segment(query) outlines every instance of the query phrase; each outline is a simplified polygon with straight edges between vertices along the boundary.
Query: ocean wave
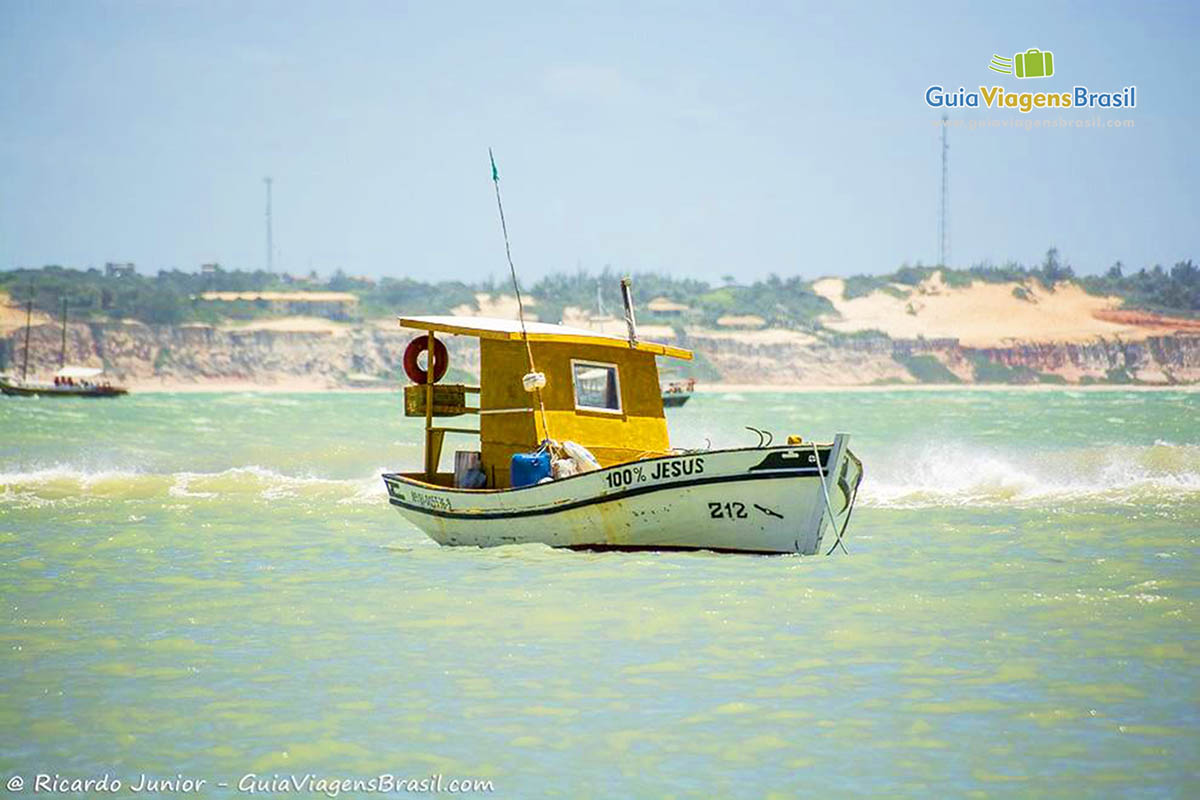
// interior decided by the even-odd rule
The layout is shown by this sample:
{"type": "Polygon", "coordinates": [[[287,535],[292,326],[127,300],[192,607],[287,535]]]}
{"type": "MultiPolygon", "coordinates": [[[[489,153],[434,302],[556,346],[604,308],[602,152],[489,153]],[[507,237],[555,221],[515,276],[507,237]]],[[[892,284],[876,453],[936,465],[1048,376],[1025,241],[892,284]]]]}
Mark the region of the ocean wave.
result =
{"type": "Polygon", "coordinates": [[[376,502],[385,493],[379,474],[387,470],[379,469],[368,477],[347,479],[307,475],[292,475],[259,465],[246,465],[210,473],[186,471],[164,473],[86,468],[69,465],[55,465],[25,470],[0,471],[0,502],[40,505],[57,502],[77,502],[101,499],[140,499],[167,498],[203,501],[207,500],[252,497],[264,500],[277,500],[287,498],[314,498],[345,504],[376,502]]]}
{"type": "Polygon", "coordinates": [[[1052,451],[1017,451],[955,443],[928,444],[911,449],[897,446],[891,454],[867,460],[860,498],[864,506],[894,508],[984,505],[1037,505],[1066,501],[1101,502],[1124,504],[1192,499],[1200,492],[1200,446],[1172,444],[1160,441],[1148,446],[1119,445],[1052,451]]]}
{"type": "MultiPolygon", "coordinates": [[[[863,453],[866,472],[859,500],[865,508],[910,508],[1017,505],[1032,506],[1074,501],[1128,505],[1150,502],[1200,502],[1200,447],[1159,441],[1147,446],[1114,446],[1051,451],[1025,451],[978,446],[958,442],[895,447],[882,454],[863,453]]],[[[245,465],[214,472],[179,471],[166,473],[60,464],[23,470],[0,469],[0,504],[38,505],[116,500],[155,499],[212,503],[236,498],[269,501],[297,499],[352,506],[379,503],[385,493],[379,468],[357,478],[338,478],[308,474],[290,474],[262,465],[245,465]]]]}

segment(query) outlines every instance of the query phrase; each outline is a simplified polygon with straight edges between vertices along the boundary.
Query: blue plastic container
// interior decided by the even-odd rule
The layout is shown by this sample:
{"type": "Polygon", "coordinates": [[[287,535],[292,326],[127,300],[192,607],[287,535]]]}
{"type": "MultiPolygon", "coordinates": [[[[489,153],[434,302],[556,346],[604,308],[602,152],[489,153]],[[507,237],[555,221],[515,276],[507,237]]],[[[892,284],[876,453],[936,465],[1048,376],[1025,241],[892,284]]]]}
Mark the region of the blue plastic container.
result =
{"type": "Polygon", "coordinates": [[[535,484],[551,475],[551,459],[548,451],[541,452],[525,454],[517,453],[512,456],[510,468],[511,472],[511,484],[514,489],[535,484]]]}

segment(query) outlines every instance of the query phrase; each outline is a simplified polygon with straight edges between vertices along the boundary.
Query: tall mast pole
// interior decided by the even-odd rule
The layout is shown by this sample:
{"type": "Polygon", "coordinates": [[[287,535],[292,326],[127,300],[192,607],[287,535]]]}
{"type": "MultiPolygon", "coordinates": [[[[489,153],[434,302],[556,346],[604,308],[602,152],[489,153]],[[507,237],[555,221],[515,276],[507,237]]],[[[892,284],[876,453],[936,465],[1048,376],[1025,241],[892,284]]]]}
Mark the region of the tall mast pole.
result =
{"type": "Polygon", "coordinates": [[[523,301],[513,261],[501,199],[498,171],[491,148],[489,146],[489,157],[505,247],[506,257],[508,263],[518,307],[521,332],[527,354],[530,372],[522,379],[527,391],[531,391],[537,399],[544,437],[550,439],[547,417],[541,389],[545,386],[545,375],[537,372],[529,338],[527,332],[523,308],[523,301]]]}
{"type": "Polygon", "coordinates": [[[950,255],[948,217],[948,143],[947,139],[948,115],[942,116],[941,154],[942,165],[939,223],[939,254],[938,265],[943,267],[947,266],[947,261],[950,255]]]}
{"type": "Polygon", "coordinates": [[[26,381],[29,356],[29,345],[30,337],[31,317],[33,305],[33,288],[31,284],[30,291],[30,298],[27,304],[27,317],[24,346],[24,354],[22,370],[22,381],[26,381]]]}
{"type": "Polygon", "coordinates": [[[62,299],[62,325],[60,355],[60,370],[65,366],[65,355],[67,332],[67,315],[68,301],[65,295],[62,299]]]}
{"type": "Polygon", "coordinates": [[[274,253],[273,246],[272,217],[272,187],[273,179],[269,176],[263,179],[266,187],[266,210],[265,214],[266,228],[266,268],[268,272],[273,272],[273,257],[274,253]]]}

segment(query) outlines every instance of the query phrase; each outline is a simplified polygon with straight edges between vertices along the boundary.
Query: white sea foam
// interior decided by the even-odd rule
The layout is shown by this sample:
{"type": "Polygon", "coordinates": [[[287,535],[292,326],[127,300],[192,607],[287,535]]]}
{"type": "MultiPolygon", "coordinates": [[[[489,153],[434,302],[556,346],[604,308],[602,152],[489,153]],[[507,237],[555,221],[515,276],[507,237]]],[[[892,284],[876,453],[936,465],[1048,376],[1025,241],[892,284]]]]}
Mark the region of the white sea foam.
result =
{"type": "MultiPolygon", "coordinates": [[[[899,444],[884,454],[863,453],[866,471],[859,501],[868,508],[913,508],[954,506],[1041,505],[1070,501],[1128,504],[1162,501],[1200,502],[1200,446],[1159,442],[1144,447],[1122,446],[1027,452],[955,442],[907,447],[899,444]]],[[[161,473],[112,468],[95,468],[61,464],[24,469],[0,469],[0,503],[73,501],[118,497],[164,497],[205,501],[226,497],[251,497],[271,501],[306,497],[351,506],[377,504],[384,494],[379,468],[354,479],[291,474],[254,463],[214,472],[185,471],[161,473]]]]}
{"type": "Polygon", "coordinates": [[[376,502],[384,490],[378,475],[385,470],[379,470],[366,477],[348,479],[306,475],[292,475],[259,465],[238,466],[216,472],[186,471],[163,473],[88,468],[65,464],[51,466],[0,471],[0,503],[11,502],[82,500],[99,497],[164,496],[173,498],[207,500],[216,498],[248,495],[270,500],[308,496],[322,496],[341,504],[376,502]]]}
{"type": "Polygon", "coordinates": [[[102,483],[116,482],[137,479],[142,473],[135,471],[116,469],[97,469],[81,468],[68,465],[55,465],[47,467],[38,467],[27,470],[8,470],[0,472],[0,487],[17,487],[45,485],[60,482],[74,482],[86,487],[102,483]]]}
{"type": "Polygon", "coordinates": [[[903,508],[980,505],[1033,505],[1073,500],[1123,504],[1188,498],[1200,493],[1200,447],[1157,442],[1151,446],[1115,446],[1054,451],[1030,452],[981,447],[956,442],[924,445],[913,448],[899,447],[868,461],[860,498],[865,506],[903,508]]]}

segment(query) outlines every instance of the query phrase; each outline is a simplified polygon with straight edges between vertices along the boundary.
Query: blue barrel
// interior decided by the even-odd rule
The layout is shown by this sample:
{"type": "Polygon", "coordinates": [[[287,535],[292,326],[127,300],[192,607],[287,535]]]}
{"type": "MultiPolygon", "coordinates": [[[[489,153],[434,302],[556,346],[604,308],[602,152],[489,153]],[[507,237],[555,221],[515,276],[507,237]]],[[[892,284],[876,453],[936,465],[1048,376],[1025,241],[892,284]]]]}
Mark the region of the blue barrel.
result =
{"type": "Polygon", "coordinates": [[[551,460],[548,450],[536,453],[517,453],[512,456],[510,468],[511,472],[511,484],[514,489],[535,484],[551,475],[551,460]]]}

